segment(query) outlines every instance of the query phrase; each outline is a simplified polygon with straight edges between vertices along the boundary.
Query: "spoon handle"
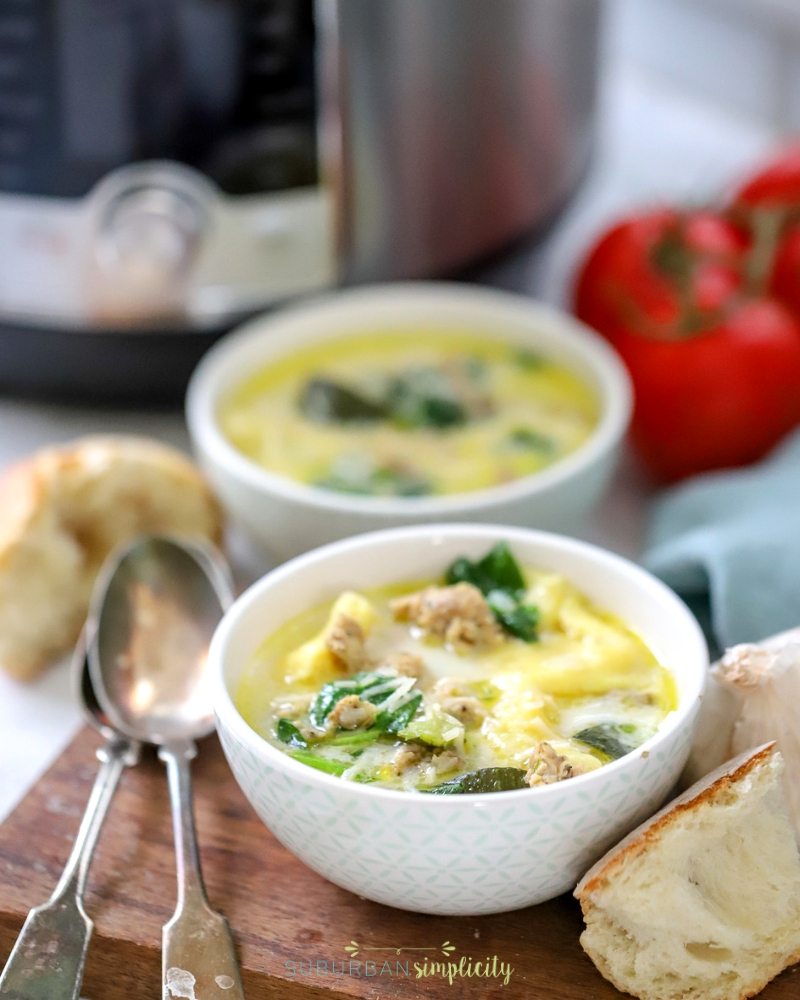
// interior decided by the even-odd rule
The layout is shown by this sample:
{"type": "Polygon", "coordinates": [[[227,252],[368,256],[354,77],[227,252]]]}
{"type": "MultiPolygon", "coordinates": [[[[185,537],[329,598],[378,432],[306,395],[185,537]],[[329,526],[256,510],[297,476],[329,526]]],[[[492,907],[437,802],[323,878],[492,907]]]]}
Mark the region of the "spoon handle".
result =
{"type": "Polygon", "coordinates": [[[163,1000],[182,998],[206,1000],[245,1000],[234,943],[227,920],[211,908],[204,887],[197,844],[191,786],[190,760],[197,754],[192,742],[169,743],[159,750],[159,756],[167,765],[175,842],[178,886],[178,902],[173,918],[163,927],[162,948],[162,970],[163,1000]]]}
{"type": "Polygon", "coordinates": [[[30,911],[0,978],[0,996],[13,1000],[75,1000],[79,997],[87,948],[94,924],[84,910],[82,899],[89,865],[107,810],[123,770],[138,759],[138,747],[129,740],[119,739],[110,742],[97,751],[101,764],[71,853],[61,877],[49,901],[30,911]]]}

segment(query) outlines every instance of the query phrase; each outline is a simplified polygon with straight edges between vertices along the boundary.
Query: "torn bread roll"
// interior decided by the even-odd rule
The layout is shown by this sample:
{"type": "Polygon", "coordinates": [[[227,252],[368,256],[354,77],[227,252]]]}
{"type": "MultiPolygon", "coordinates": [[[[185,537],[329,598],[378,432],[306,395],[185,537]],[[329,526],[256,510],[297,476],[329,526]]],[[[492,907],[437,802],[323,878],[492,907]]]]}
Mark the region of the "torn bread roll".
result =
{"type": "Polygon", "coordinates": [[[738,757],[703,779],[623,840],[588,872],[575,890],[587,923],[580,942],[604,977],[620,989],[644,1000],[742,1000],[757,993],[777,974],[800,959],[800,856],[781,790],[782,759],[773,742],[738,757]]]}
{"type": "Polygon", "coordinates": [[[11,467],[0,476],[0,667],[23,680],[31,679],[53,660],[68,651],[76,640],[85,617],[94,578],[107,555],[115,546],[143,533],[168,533],[220,542],[222,527],[221,512],[203,477],[188,458],[175,449],[145,438],[122,436],[96,436],[41,451],[11,467]]]}
{"type": "MultiPolygon", "coordinates": [[[[748,693],[753,693],[753,688],[735,682],[726,685],[720,675],[727,672],[725,661],[736,657],[739,652],[751,650],[757,653],[761,651],[777,655],[790,646],[800,644],[800,628],[795,628],[753,644],[744,644],[727,651],[724,657],[710,668],[689,758],[680,779],[680,789],[687,788],[741,751],[776,739],[784,756],[791,749],[780,740],[780,725],[769,731],[762,727],[760,738],[753,738],[747,747],[735,741],[734,731],[748,693]]],[[[797,698],[789,697],[786,707],[792,712],[797,698]]],[[[800,808],[797,809],[797,825],[800,842],[800,808]]],[[[786,696],[781,692],[777,692],[778,699],[786,696]]],[[[787,720],[788,726],[792,727],[792,720],[787,720]]],[[[766,715],[762,712],[762,718],[767,721],[766,715]]],[[[766,675],[764,681],[772,680],[766,675]]]]}

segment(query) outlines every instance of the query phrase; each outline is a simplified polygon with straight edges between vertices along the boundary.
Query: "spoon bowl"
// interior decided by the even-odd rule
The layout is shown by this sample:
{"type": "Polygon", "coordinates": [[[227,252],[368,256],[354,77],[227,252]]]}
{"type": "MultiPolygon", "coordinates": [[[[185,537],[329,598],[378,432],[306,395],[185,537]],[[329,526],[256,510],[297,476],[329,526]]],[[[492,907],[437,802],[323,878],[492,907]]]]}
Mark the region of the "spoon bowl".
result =
{"type": "Polygon", "coordinates": [[[215,729],[207,669],[207,652],[214,630],[232,598],[231,585],[218,559],[203,545],[160,536],[148,536],[131,543],[104,571],[104,579],[96,589],[90,616],[96,630],[89,651],[90,679],[105,713],[116,728],[132,738],[158,745],[202,738],[215,729]]]}
{"type": "Polygon", "coordinates": [[[115,727],[131,739],[158,745],[160,759],[166,764],[172,811],[179,894],[175,914],[162,930],[162,996],[198,998],[205,1000],[245,1000],[232,936],[226,919],[209,905],[203,882],[192,805],[190,762],[197,752],[194,741],[207,735],[215,728],[208,672],[208,648],[217,625],[234,597],[223,559],[209,546],[168,537],[144,536],[113,556],[104,568],[94,594],[88,623],[90,680],[101,710],[115,727]]]}
{"type": "Polygon", "coordinates": [[[72,679],[75,696],[85,721],[109,742],[120,736],[99,702],[92,682],[89,665],[87,629],[85,625],[81,632],[72,657],[71,664],[72,679]]]}

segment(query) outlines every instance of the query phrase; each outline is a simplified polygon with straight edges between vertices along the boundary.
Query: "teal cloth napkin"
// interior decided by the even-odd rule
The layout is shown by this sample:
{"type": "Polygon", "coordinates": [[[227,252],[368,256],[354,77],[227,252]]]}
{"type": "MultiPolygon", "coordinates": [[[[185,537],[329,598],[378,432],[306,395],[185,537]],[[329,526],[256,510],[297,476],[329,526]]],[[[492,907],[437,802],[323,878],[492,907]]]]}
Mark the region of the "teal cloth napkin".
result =
{"type": "Polygon", "coordinates": [[[694,610],[719,647],[757,640],[800,624],[800,430],[784,441],[765,461],[742,470],[702,475],[667,491],[653,509],[643,564],[681,595],[694,610]],[[704,622],[703,606],[707,606],[708,620],[704,622]]]}

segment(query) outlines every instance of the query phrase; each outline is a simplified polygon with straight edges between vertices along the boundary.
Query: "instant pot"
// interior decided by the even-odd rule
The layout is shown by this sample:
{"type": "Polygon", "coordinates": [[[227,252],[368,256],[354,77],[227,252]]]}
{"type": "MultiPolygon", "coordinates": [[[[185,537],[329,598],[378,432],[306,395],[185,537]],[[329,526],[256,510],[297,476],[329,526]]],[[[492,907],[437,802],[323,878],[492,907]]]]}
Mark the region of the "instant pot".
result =
{"type": "Polygon", "coordinates": [[[195,361],[215,337],[248,314],[295,296],[354,282],[449,275],[499,250],[554,215],[578,182],[587,161],[592,135],[600,0],[2,0],[0,7],[0,389],[64,396],[161,399],[180,392],[195,361]]]}

